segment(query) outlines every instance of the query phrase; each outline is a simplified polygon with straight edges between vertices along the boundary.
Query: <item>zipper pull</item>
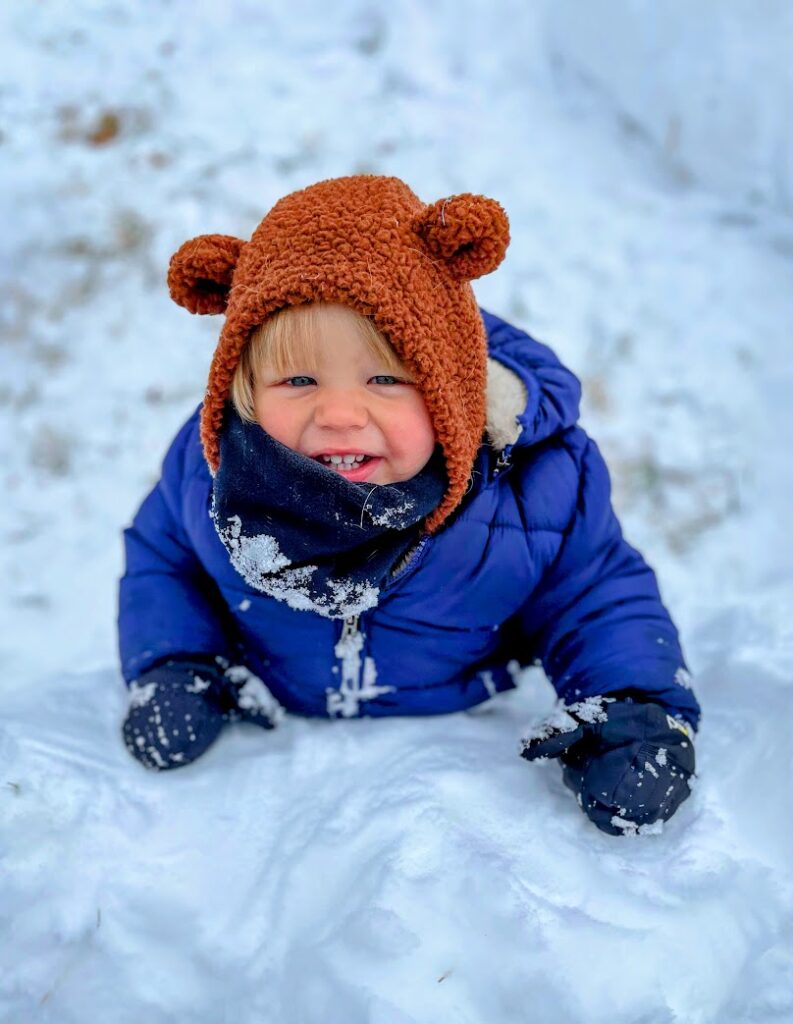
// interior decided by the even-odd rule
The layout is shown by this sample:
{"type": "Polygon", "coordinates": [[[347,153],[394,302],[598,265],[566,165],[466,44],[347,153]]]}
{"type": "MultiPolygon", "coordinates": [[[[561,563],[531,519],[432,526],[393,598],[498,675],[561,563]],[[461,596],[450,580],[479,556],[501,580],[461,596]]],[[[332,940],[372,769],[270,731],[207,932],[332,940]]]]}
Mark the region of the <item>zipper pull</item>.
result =
{"type": "Polygon", "coordinates": [[[502,471],[509,468],[512,463],[511,450],[512,446],[510,446],[499,453],[493,472],[493,477],[497,477],[502,471]]]}
{"type": "Polygon", "coordinates": [[[358,627],[360,615],[359,614],[345,618],[340,641],[343,641],[347,639],[358,631],[358,627]]]}

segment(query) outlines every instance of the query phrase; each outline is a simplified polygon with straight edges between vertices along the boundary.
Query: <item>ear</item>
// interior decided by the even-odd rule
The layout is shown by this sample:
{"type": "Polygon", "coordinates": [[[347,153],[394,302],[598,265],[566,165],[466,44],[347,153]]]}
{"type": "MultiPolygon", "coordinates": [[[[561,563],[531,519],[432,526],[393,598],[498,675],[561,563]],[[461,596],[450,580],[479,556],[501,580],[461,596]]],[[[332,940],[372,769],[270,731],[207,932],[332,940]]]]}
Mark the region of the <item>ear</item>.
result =
{"type": "Polygon", "coordinates": [[[170,295],[176,303],[197,314],[217,314],[225,311],[235,268],[245,242],[230,236],[214,234],[199,236],[184,243],[172,257],[170,261],[167,279],[170,295]]]}
{"type": "Polygon", "coordinates": [[[454,276],[463,280],[472,280],[495,270],[503,259],[509,242],[509,223],[506,213],[498,202],[483,196],[466,193],[440,200],[428,206],[413,218],[412,228],[423,240],[430,252],[444,259],[454,276]]]}

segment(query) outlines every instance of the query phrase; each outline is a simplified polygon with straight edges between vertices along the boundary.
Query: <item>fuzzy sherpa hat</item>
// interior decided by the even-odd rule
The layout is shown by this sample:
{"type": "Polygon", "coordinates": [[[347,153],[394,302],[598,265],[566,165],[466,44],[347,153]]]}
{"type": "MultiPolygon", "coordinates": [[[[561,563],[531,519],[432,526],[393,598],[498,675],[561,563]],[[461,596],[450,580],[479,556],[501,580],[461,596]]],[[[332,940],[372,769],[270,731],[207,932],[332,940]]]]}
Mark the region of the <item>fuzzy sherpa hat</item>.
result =
{"type": "Polygon", "coordinates": [[[485,426],[486,335],[470,281],[495,270],[503,259],[509,240],[508,220],[502,207],[493,199],[465,193],[425,205],[399,178],[363,175],[326,180],[281,198],[260,223],[249,242],[225,235],[203,235],[184,243],[171,259],[167,280],[172,298],[193,313],[227,313],[211,366],[201,420],[201,438],[210,470],[216,473],[219,463],[219,434],[232,380],[242,351],[253,329],[284,306],[318,301],[343,304],[372,319],[416,379],[445,457],[449,484],[442,501],[425,523],[428,532],[438,528],[463,498],[485,426]]]}

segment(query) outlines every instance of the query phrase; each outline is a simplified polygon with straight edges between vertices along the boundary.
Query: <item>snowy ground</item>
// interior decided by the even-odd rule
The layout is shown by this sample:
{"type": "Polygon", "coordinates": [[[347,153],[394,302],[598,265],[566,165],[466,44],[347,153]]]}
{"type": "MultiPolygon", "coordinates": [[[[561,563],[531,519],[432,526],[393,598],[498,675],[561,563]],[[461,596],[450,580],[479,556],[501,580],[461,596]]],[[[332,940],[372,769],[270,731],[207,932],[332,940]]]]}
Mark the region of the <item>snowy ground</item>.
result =
{"type": "Polygon", "coordinates": [[[793,747],[793,545],[789,544],[793,419],[793,224],[774,211],[715,196],[666,164],[640,133],[543,49],[541,5],[417,2],[321,3],[83,3],[9,4],[0,9],[1,457],[0,826],[0,1018],[2,1022],[196,1024],[461,1024],[793,1022],[793,747]],[[247,236],[276,197],[320,178],[359,170],[399,174],[427,201],[466,189],[498,197],[510,214],[514,240],[503,268],[476,288],[482,303],[547,340],[585,381],[585,421],[609,458],[626,533],[651,559],[681,630],[704,710],[697,791],[661,835],[615,841],[590,827],[560,783],[557,765],[529,766],[516,756],[523,725],[551,705],[552,693],[539,672],[528,672],[521,688],[472,713],[430,720],[320,723],[289,719],[273,734],[237,726],[198,764],[172,775],[150,776],[129,759],[118,737],[125,696],[115,665],[115,585],[121,562],[120,531],[154,477],[167,442],[200,397],[220,321],[193,319],[170,302],[163,281],[169,255],[188,237],[211,230],[247,236]]]}

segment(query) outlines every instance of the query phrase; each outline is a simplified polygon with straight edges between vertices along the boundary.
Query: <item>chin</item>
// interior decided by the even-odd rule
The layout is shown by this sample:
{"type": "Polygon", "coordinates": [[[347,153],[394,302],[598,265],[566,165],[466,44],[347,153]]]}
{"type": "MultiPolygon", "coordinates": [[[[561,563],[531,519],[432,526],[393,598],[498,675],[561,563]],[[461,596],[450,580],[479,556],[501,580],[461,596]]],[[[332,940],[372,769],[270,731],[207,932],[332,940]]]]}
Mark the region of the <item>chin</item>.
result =
{"type": "Polygon", "coordinates": [[[402,474],[385,472],[381,474],[375,474],[370,482],[385,485],[408,481],[420,471],[416,471],[416,473],[406,473],[402,474]]]}

